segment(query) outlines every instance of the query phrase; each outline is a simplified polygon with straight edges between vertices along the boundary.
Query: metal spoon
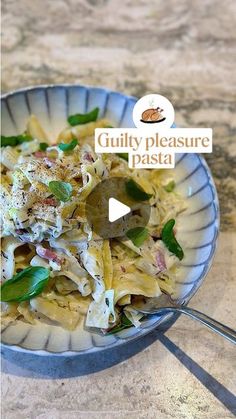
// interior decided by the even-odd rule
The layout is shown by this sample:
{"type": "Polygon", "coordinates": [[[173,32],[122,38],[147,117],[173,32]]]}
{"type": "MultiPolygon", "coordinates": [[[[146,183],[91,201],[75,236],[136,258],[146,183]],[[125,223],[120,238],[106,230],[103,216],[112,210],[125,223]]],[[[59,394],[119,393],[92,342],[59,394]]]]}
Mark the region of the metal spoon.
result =
{"type": "Polygon", "coordinates": [[[159,297],[155,298],[151,298],[144,301],[140,301],[133,304],[132,305],[136,310],[144,314],[157,314],[164,315],[170,313],[182,313],[200,322],[215,332],[219,334],[227,339],[236,345],[236,331],[217,321],[211,318],[203,313],[188,307],[179,305],[172,300],[165,294],[163,294],[159,297]]]}

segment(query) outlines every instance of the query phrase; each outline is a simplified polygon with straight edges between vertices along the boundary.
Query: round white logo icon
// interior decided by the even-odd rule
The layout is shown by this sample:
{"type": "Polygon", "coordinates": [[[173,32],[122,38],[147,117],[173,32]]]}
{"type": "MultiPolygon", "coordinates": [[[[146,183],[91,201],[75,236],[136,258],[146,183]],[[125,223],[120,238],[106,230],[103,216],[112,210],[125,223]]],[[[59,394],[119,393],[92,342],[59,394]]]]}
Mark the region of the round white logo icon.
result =
{"type": "Polygon", "coordinates": [[[161,95],[157,94],[150,94],[145,96],[144,96],[136,102],[133,111],[133,119],[134,123],[137,128],[155,128],[155,132],[164,128],[170,128],[174,122],[175,113],[173,106],[169,100],[165,97],[161,95]]]}

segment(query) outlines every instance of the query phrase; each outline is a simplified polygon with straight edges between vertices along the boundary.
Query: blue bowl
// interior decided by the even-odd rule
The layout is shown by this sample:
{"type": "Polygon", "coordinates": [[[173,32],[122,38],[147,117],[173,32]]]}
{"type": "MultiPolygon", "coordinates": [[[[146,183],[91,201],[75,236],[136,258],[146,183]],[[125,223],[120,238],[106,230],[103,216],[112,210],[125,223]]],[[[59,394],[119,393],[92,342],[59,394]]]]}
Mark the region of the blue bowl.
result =
{"type": "MultiPolygon", "coordinates": [[[[185,257],[181,263],[176,284],[174,297],[185,305],[201,285],[212,263],[216,245],[219,228],[219,207],[216,189],[209,169],[203,157],[196,154],[176,154],[176,166],[173,170],[176,183],[176,190],[185,197],[188,207],[184,213],[178,217],[177,228],[181,243],[185,250],[185,257]]],[[[84,113],[98,106],[100,110],[99,117],[104,117],[110,120],[112,125],[119,127],[133,127],[132,110],[137,99],[120,93],[100,88],[75,85],[57,85],[53,86],[42,86],[26,88],[4,95],[2,99],[2,135],[12,135],[22,133],[25,129],[29,114],[35,114],[50,137],[50,141],[54,142],[58,134],[67,124],[68,115],[80,112],[84,113]]],[[[15,350],[26,352],[32,351],[39,355],[46,355],[51,354],[67,356],[94,352],[108,348],[115,347],[145,335],[166,321],[167,317],[153,316],[142,322],[141,328],[131,328],[123,331],[114,336],[103,336],[84,330],[82,323],[75,331],[67,331],[58,326],[38,322],[34,325],[27,324],[19,320],[2,329],[2,343],[15,350]]]]}

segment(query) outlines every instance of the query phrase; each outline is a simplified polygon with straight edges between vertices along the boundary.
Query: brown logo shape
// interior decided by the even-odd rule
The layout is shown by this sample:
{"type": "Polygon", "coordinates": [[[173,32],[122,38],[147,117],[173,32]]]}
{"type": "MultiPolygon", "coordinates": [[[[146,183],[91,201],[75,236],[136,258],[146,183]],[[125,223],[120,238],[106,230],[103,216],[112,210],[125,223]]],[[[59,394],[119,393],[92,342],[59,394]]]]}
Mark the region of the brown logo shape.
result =
{"type": "Polygon", "coordinates": [[[145,110],[142,114],[141,122],[148,123],[159,123],[165,120],[166,118],[162,116],[163,109],[162,109],[159,107],[155,108],[150,108],[145,110]]]}

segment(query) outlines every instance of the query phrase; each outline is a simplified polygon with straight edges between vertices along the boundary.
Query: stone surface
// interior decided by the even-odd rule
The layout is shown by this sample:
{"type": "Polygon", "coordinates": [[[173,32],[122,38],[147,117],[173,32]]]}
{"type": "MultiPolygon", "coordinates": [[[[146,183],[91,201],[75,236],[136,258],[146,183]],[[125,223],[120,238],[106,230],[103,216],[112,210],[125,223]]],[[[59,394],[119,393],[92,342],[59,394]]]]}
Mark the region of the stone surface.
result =
{"type": "MultiPolygon", "coordinates": [[[[189,304],[232,326],[236,325],[235,309],[236,235],[235,231],[236,221],[235,209],[236,193],[236,145],[235,141],[236,125],[236,47],[236,4],[234,0],[207,0],[201,1],[173,0],[164,1],[128,0],[40,0],[8,0],[3,3],[3,69],[2,86],[4,92],[30,85],[53,83],[77,83],[104,86],[137,96],[154,92],[166,95],[175,107],[177,124],[184,127],[205,126],[214,128],[214,153],[207,158],[218,189],[221,208],[221,230],[219,246],[213,266],[204,284],[189,304]]],[[[128,418],[225,419],[234,417],[236,403],[233,394],[236,390],[235,371],[235,349],[230,343],[215,335],[196,323],[182,316],[168,331],[156,331],[141,340],[112,353],[108,351],[95,356],[72,358],[40,358],[13,353],[5,348],[2,369],[3,417],[7,419],[27,419],[93,418],[116,419],[128,418]]]]}

